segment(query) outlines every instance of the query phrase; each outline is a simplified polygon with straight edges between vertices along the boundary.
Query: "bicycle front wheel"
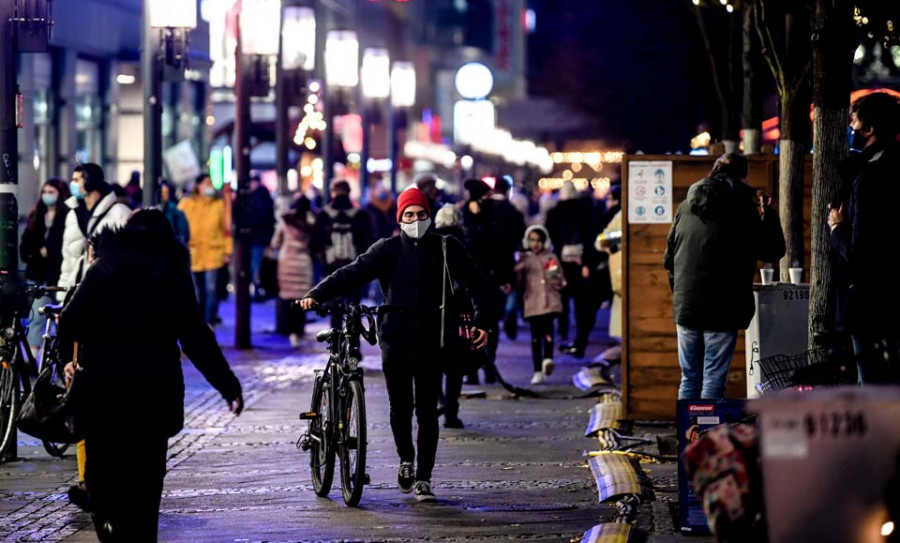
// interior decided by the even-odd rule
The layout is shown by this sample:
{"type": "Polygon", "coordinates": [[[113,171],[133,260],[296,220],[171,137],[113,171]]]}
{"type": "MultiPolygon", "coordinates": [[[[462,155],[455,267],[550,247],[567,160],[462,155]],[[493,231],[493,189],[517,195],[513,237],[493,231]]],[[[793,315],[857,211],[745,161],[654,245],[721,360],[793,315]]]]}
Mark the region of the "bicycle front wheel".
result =
{"type": "Polygon", "coordinates": [[[335,462],[335,451],[331,441],[331,430],[325,423],[328,417],[330,395],[329,389],[324,383],[323,379],[317,379],[314,388],[310,411],[316,413],[317,417],[309,422],[310,450],[310,465],[314,490],[317,496],[322,497],[327,496],[331,488],[333,481],[335,462]]]}
{"type": "Polygon", "coordinates": [[[0,451],[4,451],[7,447],[11,439],[14,439],[15,433],[15,421],[17,417],[20,403],[18,383],[18,377],[14,369],[12,362],[5,360],[0,360],[0,451]]]}
{"type": "Polygon", "coordinates": [[[365,401],[362,383],[354,379],[347,382],[346,393],[342,403],[342,415],[344,427],[343,436],[343,442],[340,448],[341,452],[341,472],[343,499],[348,506],[357,506],[361,498],[363,487],[367,483],[366,468],[366,448],[367,442],[365,401]]]}

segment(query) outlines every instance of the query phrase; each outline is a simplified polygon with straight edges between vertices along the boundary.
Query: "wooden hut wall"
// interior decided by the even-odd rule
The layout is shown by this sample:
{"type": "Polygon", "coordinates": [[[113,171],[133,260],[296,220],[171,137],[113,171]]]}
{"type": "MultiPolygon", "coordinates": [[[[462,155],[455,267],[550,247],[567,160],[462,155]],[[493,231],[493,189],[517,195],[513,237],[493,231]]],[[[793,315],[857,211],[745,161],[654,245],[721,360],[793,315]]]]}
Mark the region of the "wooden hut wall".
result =
{"type": "MultiPolygon", "coordinates": [[[[672,311],[672,296],[663,262],[667,235],[671,224],[627,224],[629,161],[672,161],[673,202],[676,208],[683,201],[690,186],[707,175],[716,157],[668,156],[625,156],[622,166],[623,191],[623,211],[626,222],[623,247],[624,272],[623,299],[623,397],[627,417],[641,419],[674,419],[680,373],[677,354],[677,337],[672,311]]],[[[750,156],[749,184],[777,197],[778,156],[769,155],[750,156]]],[[[741,332],[728,377],[727,397],[737,398],[746,397],[744,337],[741,332]]],[[[805,172],[804,211],[806,256],[803,277],[808,281],[809,259],[809,210],[811,199],[811,161],[807,161],[805,172]]]]}

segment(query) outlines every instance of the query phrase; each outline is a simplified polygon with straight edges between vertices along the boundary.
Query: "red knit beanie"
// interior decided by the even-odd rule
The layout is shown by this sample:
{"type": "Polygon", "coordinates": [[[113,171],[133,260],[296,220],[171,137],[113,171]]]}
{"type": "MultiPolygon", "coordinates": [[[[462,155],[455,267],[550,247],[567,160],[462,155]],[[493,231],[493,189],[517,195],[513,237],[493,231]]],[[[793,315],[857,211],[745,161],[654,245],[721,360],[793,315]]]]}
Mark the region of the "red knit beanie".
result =
{"type": "Polygon", "coordinates": [[[397,214],[397,218],[398,222],[402,222],[401,218],[403,213],[406,208],[412,205],[421,205],[428,213],[431,217],[431,212],[427,198],[422,191],[415,187],[411,187],[403,191],[398,199],[397,214]]]}

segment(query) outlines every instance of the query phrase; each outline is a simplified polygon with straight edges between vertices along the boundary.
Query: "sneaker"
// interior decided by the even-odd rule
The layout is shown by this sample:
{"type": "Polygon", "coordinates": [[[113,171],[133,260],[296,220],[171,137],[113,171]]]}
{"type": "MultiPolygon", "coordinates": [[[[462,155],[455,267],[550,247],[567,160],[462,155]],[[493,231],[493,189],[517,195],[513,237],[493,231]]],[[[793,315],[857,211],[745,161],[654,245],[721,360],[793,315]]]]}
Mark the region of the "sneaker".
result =
{"type": "Polygon", "coordinates": [[[70,487],[67,493],[68,498],[70,503],[79,507],[82,511],[89,512],[91,511],[90,503],[88,494],[85,488],[81,484],[77,484],[70,487]]]}
{"type": "Polygon", "coordinates": [[[544,377],[545,379],[544,373],[540,371],[536,372],[535,372],[531,380],[531,384],[534,385],[542,384],[544,381],[544,377]]]}
{"type": "Polygon", "coordinates": [[[549,376],[552,374],[555,367],[555,364],[552,358],[545,358],[542,362],[542,372],[545,376],[549,376]]]}
{"type": "Polygon", "coordinates": [[[301,340],[299,335],[297,334],[293,333],[289,335],[289,339],[290,343],[293,348],[299,348],[301,345],[301,340]]]}
{"type": "Polygon", "coordinates": [[[431,488],[431,485],[429,481],[417,481],[415,484],[415,497],[418,502],[435,502],[437,499],[431,488]]]}
{"type": "Polygon", "coordinates": [[[458,417],[448,418],[445,417],[444,426],[445,428],[454,429],[461,429],[465,428],[464,423],[458,417]]]}
{"type": "Polygon", "coordinates": [[[402,493],[410,493],[413,489],[415,482],[413,462],[401,462],[398,472],[398,485],[402,493]]]}

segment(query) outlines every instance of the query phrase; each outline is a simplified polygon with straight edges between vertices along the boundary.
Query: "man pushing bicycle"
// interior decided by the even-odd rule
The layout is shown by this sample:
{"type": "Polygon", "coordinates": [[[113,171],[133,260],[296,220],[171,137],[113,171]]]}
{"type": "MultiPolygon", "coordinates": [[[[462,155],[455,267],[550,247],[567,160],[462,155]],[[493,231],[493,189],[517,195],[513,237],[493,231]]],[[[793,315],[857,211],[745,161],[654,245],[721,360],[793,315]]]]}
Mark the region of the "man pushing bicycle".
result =
{"type": "Polygon", "coordinates": [[[437,403],[444,366],[453,363],[448,346],[462,335],[471,337],[471,347],[481,350],[487,343],[486,323],[497,322],[488,312],[489,283],[460,243],[452,237],[444,238],[431,230],[431,213],[426,196],[413,186],[399,196],[397,218],[402,233],[377,242],[351,263],[337,270],[319,283],[298,304],[307,310],[359,288],[377,279],[384,293],[384,304],[379,312],[379,339],[390,406],[390,424],[400,460],[397,483],[404,494],[414,490],[417,501],[435,501],[431,480],[439,434],[437,403]],[[473,327],[460,331],[457,310],[449,308],[451,299],[466,291],[471,298],[473,327]],[[414,409],[418,425],[418,464],[412,433],[412,417],[414,409]]]}

